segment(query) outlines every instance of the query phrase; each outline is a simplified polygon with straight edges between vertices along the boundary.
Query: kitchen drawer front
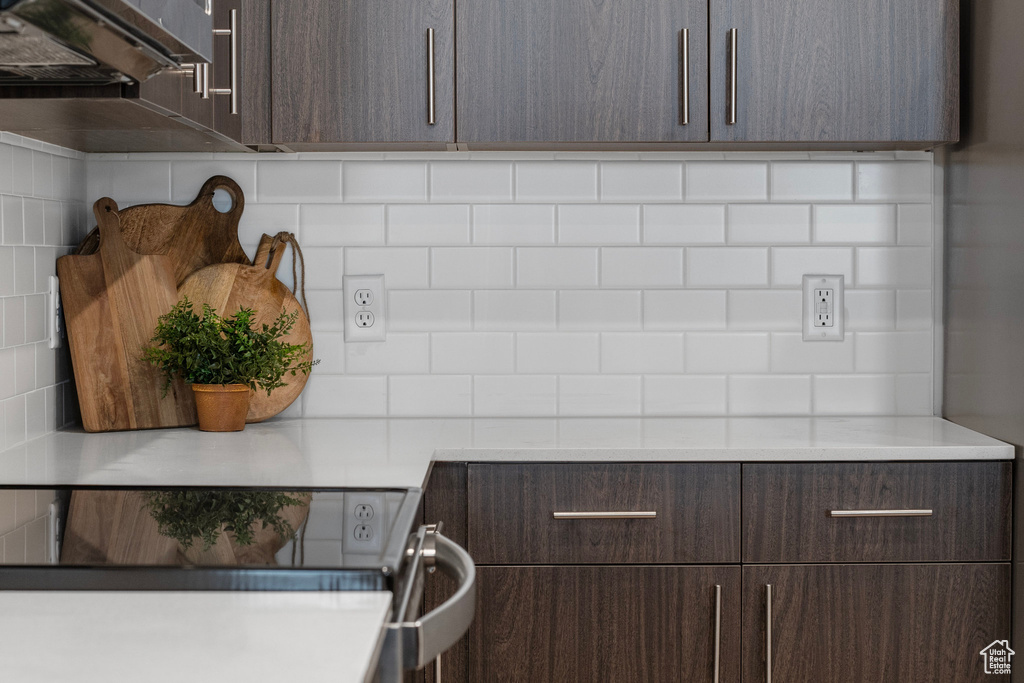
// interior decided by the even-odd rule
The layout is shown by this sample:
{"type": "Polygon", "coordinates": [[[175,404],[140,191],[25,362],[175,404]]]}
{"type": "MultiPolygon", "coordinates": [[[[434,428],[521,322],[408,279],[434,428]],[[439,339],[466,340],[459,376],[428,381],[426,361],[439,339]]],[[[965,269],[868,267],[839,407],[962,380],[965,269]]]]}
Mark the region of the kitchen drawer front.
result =
{"type": "Polygon", "coordinates": [[[470,464],[468,480],[469,550],[477,564],[710,563],[739,562],[740,474],[739,464],[470,464]],[[648,518],[559,518],[555,513],[656,513],[648,518]]]}
{"type": "Polygon", "coordinates": [[[743,466],[743,562],[765,563],[786,562],[955,562],[1002,561],[1010,560],[1011,462],[930,462],[910,463],[752,464],[743,466]],[[881,516],[836,516],[836,512],[857,515],[860,511],[881,516]],[[915,511],[923,516],[899,516],[915,511]]]}

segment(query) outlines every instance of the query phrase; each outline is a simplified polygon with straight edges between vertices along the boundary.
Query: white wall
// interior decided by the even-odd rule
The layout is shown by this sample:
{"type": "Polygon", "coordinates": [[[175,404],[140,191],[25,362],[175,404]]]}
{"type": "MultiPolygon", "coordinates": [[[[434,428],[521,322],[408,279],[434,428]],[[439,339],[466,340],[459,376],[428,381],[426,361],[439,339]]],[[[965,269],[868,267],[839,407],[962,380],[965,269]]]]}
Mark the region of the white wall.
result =
{"type": "Polygon", "coordinates": [[[933,375],[933,163],[931,153],[470,154],[143,155],[91,155],[88,159],[88,202],[109,194],[123,206],[141,202],[189,202],[207,176],[222,172],[239,182],[247,198],[239,231],[250,254],[262,232],[294,231],[304,248],[316,354],[322,360],[292,416],[763,415],[932,414],[933,375]],[[379,272],[387,276],[389,328],[387,343],[343,343],[341,275],[379,272]],[[842,343],[805,343],[800,339],[802,273],[843,273],[847,284],[847,338],[842,343]]]}
{"type": "MultiPolygon", "coordinates": [[[[75,398],[69,382],[70,372],[66,349],[55,351],[48,349],[46,321],[48,276],[55,273],[55,260],[84,237],[84,154],[6,133],[0,133],[0,322],[0,450],[41,435],[76,418],[75,398]]],[[[0,491],[0,560],[9,563],[42,558],[45,551],[45,516],[52,492],[0,491]]]]}

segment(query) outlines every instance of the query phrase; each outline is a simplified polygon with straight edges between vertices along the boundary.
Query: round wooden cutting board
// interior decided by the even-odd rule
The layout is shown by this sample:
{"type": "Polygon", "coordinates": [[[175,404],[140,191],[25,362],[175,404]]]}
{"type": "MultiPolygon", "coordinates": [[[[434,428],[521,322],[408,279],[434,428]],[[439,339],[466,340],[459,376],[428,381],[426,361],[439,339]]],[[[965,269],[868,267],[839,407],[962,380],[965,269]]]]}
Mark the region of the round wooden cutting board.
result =
{"type": "MultiPolygon", "coordinates": [[[[286,250],[286,243],[277,243],[268,235],[263,235],[252,266],[232,263],[210,265],[193,273],[178,288],[178,297],[187,297],[198,310],[206,303],[221,316],[228,317],[244,307],[255,310],[255,325],[272,324],[283,309],[286,313],[299,312],[298,318],[290,333],[282,340],[292,344],[307,344],[310,350],[308,358],[312,358],[312,336],[308,317],[292,292],[274,276],[286,250]]],[[[304,373],[298,373],[293,376],[289,374],[284,377],[285,386],[275,389],[269,396],[261,389],[252,394],[246,422],[259,422],[284,411],[300,394],[308,378],[304,373]]]]}

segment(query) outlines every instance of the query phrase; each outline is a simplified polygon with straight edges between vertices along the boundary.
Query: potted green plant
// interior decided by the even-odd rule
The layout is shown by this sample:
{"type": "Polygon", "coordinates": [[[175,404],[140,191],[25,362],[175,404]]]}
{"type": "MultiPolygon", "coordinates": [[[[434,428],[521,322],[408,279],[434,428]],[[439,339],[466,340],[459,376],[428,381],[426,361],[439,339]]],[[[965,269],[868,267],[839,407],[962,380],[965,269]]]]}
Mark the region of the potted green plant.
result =
{"type": "Polygon", "coordinates": [[[288,314],[283,311],[271,325],[255,326],[253,309],[243,308],[229,317],[222,317],[204,303],[201,316],[194,312],[192,303],[185,296],[166,314],[160,317],[150,346],[144,349],[143,359],[159,367],[166,377],[165,392],[176,375],[192,385],[195,395],[200,431],[239,431],[244,429],[250,391],[263,390],[270,394],[274,389],[285,385],[283,379],[286,374],[308,373],[318,361],[308,359],[311,349],[305,344],[290,344],[282,340],[294,326],[299,313],[288,314]]]}

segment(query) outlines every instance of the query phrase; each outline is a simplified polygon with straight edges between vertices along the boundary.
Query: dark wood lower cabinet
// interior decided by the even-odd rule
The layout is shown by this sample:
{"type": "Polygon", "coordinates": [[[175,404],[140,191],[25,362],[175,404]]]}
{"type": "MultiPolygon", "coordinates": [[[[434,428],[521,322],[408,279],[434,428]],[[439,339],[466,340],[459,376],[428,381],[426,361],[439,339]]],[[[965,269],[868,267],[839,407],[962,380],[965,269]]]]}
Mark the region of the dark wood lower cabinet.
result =
{"type": "Polygon", "coordinates": [[[473,652],[469,668],[471,681],[542,683],[590,683],[596,681],[660,682],[675,681],[714,681],[716,620],[716,584],[721,586],[720,682],[739,682],[739,663],[735,655],[740,646],[740,567],[668,566],[478,566],[479,598],[477,617],[469,637],[473,652]]]}
{"type": "Polygon", "coordinates": [[[1010,601],[1009,564],[851,565],[784,565],[743,567],[743,683],[766,682],[766,585],[772,585],[772,681],[780,683],[958,683],[1008,681],[1008,676],[985,675],[980,651],[992,641],[1009,637],[1010,601]]]}

